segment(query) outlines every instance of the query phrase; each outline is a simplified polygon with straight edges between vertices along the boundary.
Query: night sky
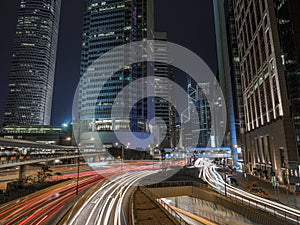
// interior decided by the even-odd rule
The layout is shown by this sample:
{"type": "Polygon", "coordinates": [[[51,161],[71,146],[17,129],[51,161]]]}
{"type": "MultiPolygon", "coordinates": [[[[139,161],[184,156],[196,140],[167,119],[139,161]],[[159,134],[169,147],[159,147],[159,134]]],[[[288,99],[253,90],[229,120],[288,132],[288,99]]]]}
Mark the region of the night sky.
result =
{"type": "MultiPolygon", "coordinates": [[[[212,0],[155,0],[155,31],[166,31],[168,34],[168,41],[176,43],[188,48],[200,56],[211,68],[214,73],[216,70],[216,60],[212,0]]],[[[81,44],[81,37],[83,17],[83,0],[62,0],[62,8],[60,24],[60,30],[57,57],[54,92],[52,110],[52,125],[60,125],[71,120],[71,111],[74,92],[79,80],[81,44]]],[[[0,73],[1,77],[0,88],[0,118],[4,117],[5,103],[11,61],[12,49],[15,33],[17,8],[18,10],[19,0],[2,0],[0,3],[0,25],[1,29],[0,42],[0,73]]],[[[177,81],[182,79],[183,74],[176,72],[175,77],[177,81]]]]}

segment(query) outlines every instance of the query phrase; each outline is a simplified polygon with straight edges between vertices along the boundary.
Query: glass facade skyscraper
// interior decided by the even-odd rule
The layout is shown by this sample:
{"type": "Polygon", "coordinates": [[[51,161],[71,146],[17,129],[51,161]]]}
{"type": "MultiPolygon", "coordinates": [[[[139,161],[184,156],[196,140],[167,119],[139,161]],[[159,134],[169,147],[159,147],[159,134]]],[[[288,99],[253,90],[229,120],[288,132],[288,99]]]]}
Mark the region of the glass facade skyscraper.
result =
{"type": "Polygon", "coordinates": [[[117,108],[117,117],[111,118],[111,111],[115,100],[121,90],[133,81],[148,75],[151,67],[151,63],[145,62],[141,62],[128,65],[124,68],[120,68],[117,72],[114,71],[126,57],[133,57],[135,52],[129,52],[119,51],[115,54],[110,55],[104,62],[95,62],[99,57],[117,47],[133,42],[153,39],[153,0],[134,0],[130,1],[118,0],[85,0],[85,6],[81,66],[81,75],[79,99],[79,118],[81,126],[81,132],[108,132],[116,130],[121,131],[125,131],[142,132],[146,131],[146,123],[149,112],[146,98],[135,103],[135,97],[145,90],[144,86],[137,86],[131,87],[130,94],[121,96],[122,100],[117,108]],[[126,109],[134,105],[130,112],[130,117],[126,116],[126,109]]]}
{"type": "Polygon", "coordinates": [[[20,4],[18,12],[17,21],[16,35],[13,48],[12,62],[9,83],[4,123],[7,125],[49,125],[50,123],[55,67],[58,36],[60,14],[61,0],[20,0],[20,4]]]}
{"type": "MultiPolygon", "coordinates": [[[[161,96],[159,97],[154,97],[155,116],[162,119],[161,123],[158,122],[159,132],[157,132],[158,137],[163,137],[160,132],[164,129],[166,133],[165,138],[161,144],[161,146],[166,147],[176,147],[175,132],[175,110],[173,106],[174,104],[174,94],[173,87],[170,81],[174,81],[174,75],[172,66],[170,61],[169,64],[158,62],[154,62],[154,88],[155,96],[161,96]]],[[[163,32],[155,32],[154,39],[161,42],[156,42],[154,45],[154,60],[168,61],[168,54],[167,37],[167,33],[163,32]]]]}

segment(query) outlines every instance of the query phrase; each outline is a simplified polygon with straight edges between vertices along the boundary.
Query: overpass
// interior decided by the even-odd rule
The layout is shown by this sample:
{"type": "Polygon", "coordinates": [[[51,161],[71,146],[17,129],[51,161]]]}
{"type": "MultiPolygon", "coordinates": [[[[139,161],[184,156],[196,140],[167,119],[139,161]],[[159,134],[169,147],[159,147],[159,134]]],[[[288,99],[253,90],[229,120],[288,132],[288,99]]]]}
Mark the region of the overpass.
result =
{"type": "Polygon", "coordinates": [[[187,151],[188,156],[194,156],[198,158],[231,158],[231,148],[229,147],[198,147],[194,148],[186,148],[186,153],[187,151]]]}
{"type": "Polygon", "coordinates": [[[107,152],[106,150],[94,149],[88,148],[84,148],[77,146],[67,146],[51,145],[40,143],[17,139],[0,138],[0,169],[3,169],[13,167],[19,167],[19,180],[23,179],[25,177],[26,167],[28,165],[39,165],[44,166],[56,160],[69,159],[77,159],[79,162],[79,159],[84,157],[86,159],[92,158],[93,159],[98,158],[98,161],[105,161],[108,159],[112,158],[107,152]]]}

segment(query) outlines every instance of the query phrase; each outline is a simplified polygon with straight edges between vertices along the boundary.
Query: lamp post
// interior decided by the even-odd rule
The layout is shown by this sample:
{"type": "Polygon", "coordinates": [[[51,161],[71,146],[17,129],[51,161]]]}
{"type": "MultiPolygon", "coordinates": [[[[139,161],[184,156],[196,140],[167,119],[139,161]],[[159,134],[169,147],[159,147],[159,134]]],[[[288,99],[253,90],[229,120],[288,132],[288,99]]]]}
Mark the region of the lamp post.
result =
{"type": "Polygon", "coordinates": [[[125,146],[121,145],[121,169],[123,172],[123,167],[124,153],[124,147],[125,146]]]}
{"type": "Polygon", "coordinates": [[[78,191],[79,177],[80,168],[79,155],[80,155],[79,150],[80,144],[78,144],[77,155],[77,179],[76,184],[77,182],[76,187],[76,195],[78,195],[78,191]]]}
{"type": "Polygon", "coordinates": [[[224,178],[224,183],[225,181],[224,185],[225,197],[227,197],[227,193],[226,180],[225,164],[225,157],[223,163],[224,178]]]}
{"type": "MultiPolygon", "coordinates": [[[[124,160],[124,147],[123,145],[122,152],[122,163],[124,160]]],[[[131,143],[127,143],[126,149],[127,148],[128,149],[130,147],[131,143]]]]}
{"type": "MultiPolygon", "coordinates": [[[[121,161],[120,159],[121,166],[121,170],[123,170],[123,166],[124,152],[124,147],[121,143],[121,161]]],[[[118,149],[119,144],[117,141],[115,144],[115,145],[118,149]]],[[[131,144],[129,143],[128,143],[129,145],[131,144]]],[[[127,146],[128,148],[128,145],[127,146]]]]}

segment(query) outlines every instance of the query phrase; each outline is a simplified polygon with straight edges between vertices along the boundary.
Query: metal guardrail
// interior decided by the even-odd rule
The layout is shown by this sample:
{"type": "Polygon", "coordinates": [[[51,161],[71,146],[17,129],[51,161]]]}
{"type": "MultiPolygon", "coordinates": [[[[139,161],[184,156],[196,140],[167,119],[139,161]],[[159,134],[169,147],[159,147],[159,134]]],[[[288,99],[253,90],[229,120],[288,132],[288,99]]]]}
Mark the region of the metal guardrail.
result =
{"type": "MultiPolygon", "coordinates": [[[[232,202],[239,203],[241,204],[269,214],[270,215],[285,221],[289,223],[300,224],[300,214],[291,211],[289,212],[284,211],[278,207],[277,207],[267,204],[260,202],[254,199],[246,199],[244,196],[230,193],[230,191],[227,191],[226,195],[232,202]]],[[[187,186],[191,186],[203,189],[207,191],[213,191],[213,190],[219,193],[224,196],[226,194],[221,190],[223,189],[214,189],[207,185],[196,181],[165,181],[160,183],[150,185],[146,186],[150,188],[174,187],[187,186]]],[[[152,192],[151,193],[154,195],[152,192]]]]}
{"type": "Polygon", "coordinates": [[[159,205],[163,207],[163,209],[167,210],[167,212],[171,215],[182,225],[189,225],[179,214],[166,203],[162,200],[158,198],[155,194],[150,191],[145,187],[139,187],[142,192],[153,201],[159,203],[159,205]]]}
{"type": "MultiPolygon", "coordinates": [[[[242,196],[237,194],[233,194],[227,191],[226,196],[233,201],[237,203],[241,203],[243,205],[253,208],[257,210],[260,210],[269,214],[270,214],[276,218],[279,218],[291,223],[291,222],[295,224],[300,224],[300,214],[291,211],[289,212],[283,210],[278,207],[263,203],[256,200],[247,198],[247,199],[242,196]]],[[[218,191],[220,194],[225,195],[225,194],[220,191],[218,191]]]]}

